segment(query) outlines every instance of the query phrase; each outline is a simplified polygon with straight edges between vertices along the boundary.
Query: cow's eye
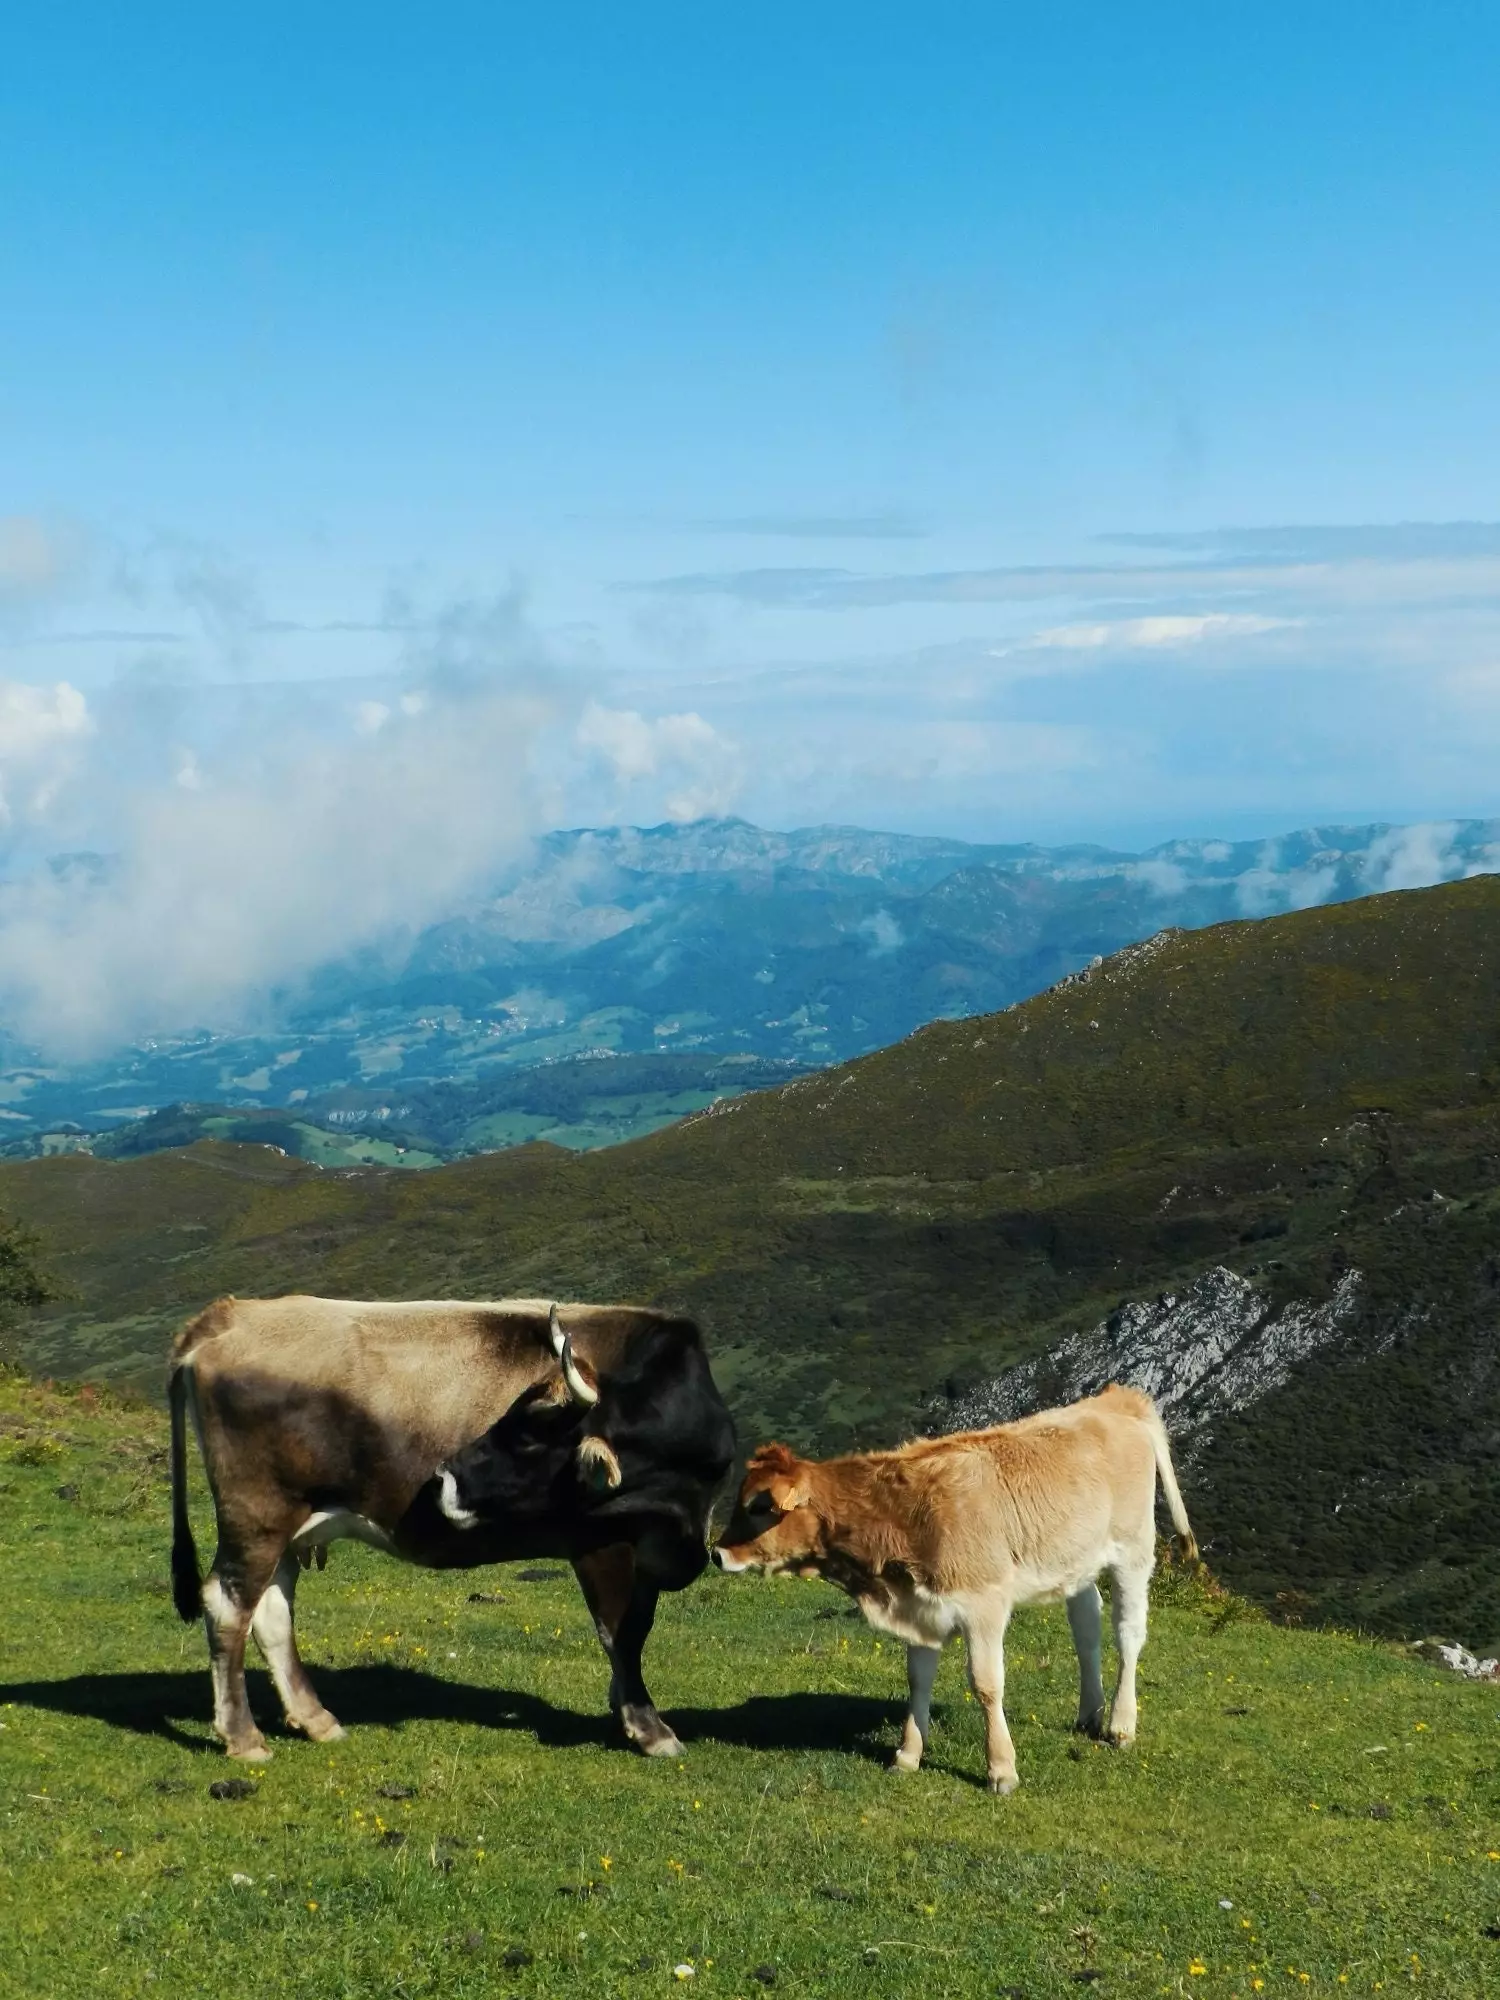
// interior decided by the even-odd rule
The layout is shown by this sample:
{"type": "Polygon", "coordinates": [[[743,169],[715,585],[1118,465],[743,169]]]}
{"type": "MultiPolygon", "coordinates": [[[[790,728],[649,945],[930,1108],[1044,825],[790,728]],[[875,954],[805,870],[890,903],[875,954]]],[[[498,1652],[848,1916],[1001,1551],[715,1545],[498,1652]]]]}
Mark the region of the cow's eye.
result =
{"type": "Polygon", "coordinates": [[[755,1515],[768,1514],[776,1511],[770,1489],[760,1489],[750,1497],[746,1504],[746,1512],[755,1515]]]}

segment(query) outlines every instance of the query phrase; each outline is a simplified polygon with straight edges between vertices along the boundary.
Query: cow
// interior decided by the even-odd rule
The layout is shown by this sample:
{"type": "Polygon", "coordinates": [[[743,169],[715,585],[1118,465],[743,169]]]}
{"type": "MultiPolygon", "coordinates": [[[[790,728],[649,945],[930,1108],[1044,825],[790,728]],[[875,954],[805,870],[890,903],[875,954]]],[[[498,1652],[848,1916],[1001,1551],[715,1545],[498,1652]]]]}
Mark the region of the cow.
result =
{"type": "Polygon", "coordinates": [[[1160,1477],[1184,1559],[1197,1561],[1197,1550],[1174,1473],[1166,1431],[1149,1396],[1114,1384],[1099,1395],[998,1427],[913,1442],[891,1450],[810,1463],[776,1443],[756,1451],[714,1559],[723,1571],[789,1572],[826,1578],[855,1598],[870,1625],[907,1643],[910,1705],[893,1768],[915,1772],[930,1732],[930,1703],[942,1645],[955,1630],[965,1637],[971,1686],[986,1715],[988,1791],[1005,1796],[1018,1784],[1014,1748],[1004,1717],[1004,1634],[1014,1605],[1064,1599],[1081,1672],[1077,1729],[1126,1747],[1137,1729],[1136,1664],[1146,1638],[1148,1584],[1155,1560],[1155,1486],[1160,1477]],[[1101,1599],[1095,1579],[1108,1568],[1120,1673],[1107,1725],[1101,1665],[1101,1599]]]}
{"type": "Polygon", "coordinates": [[[216,1730],[231,1757],[262,1763],[272,1754],[249,1709],[244,1676],[245,1643],[252,1632],[269,1665],[289,1726],[322,1743],[345,1733],[319,1697],[297,1652],[293,1618],[298,1572],[337,1539],[348,1536],[428,1567],[466,1567],[515,1558],[564,1557],[572,1563],[611,1669],[610,1702],[629,1740],[649,1756],[680,1756],[681,1744],[653,1706],[640,1663],[661,1591],[685,1588],[708,1564],[708,1514],[735,1461],[734,1425],[713,1381],[700,1333],[693,1321],[643,1307],[559,1305],[545,1300],[364,1302],[295,1297],[219,1300],[177,1334],[170,1374],[173,1600],[185,1622],[203,1614],[208,1634],[216,1730]],[[219,1546],[202,1584],[186,1500],[186,1424],[193,1421],[213,1497],[219,1546]]]}

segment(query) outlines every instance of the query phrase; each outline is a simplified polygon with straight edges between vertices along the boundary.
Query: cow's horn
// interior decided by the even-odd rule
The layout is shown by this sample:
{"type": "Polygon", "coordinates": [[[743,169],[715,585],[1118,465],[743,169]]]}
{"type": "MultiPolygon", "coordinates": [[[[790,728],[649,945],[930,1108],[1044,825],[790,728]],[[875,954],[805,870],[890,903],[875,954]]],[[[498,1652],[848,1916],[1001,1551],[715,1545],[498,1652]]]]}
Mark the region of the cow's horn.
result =
{"type": "Polygon", "coordinates": [[[571,1394],[578,1403],[587,1406],[596,1405],[599,1399],[599,1390],[587,1381],[577,1366],[573,1353],[571,1336],[564,1336],[560,1358],[563,1373],[571,1394]]]}
{"type": "Polygon", "coordinates": [[[554,1354],[560,1359],[564,1351],[565,1337],[560,1321],[558,1306],[554,1301],[549,1308],[549,1333],[554,1354]]]}

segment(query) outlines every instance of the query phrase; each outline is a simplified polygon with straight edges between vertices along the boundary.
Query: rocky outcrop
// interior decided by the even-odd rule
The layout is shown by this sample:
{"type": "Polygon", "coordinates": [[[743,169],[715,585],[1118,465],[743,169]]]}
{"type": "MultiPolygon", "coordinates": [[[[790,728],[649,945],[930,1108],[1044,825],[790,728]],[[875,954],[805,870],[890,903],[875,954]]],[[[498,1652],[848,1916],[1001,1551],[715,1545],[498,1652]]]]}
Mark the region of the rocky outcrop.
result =
{"type": "Polygon", "coordinates": [[[1096,1327],[1069,1337],[1044,1354],[943,1404],[933,1414],[933,1432],[978,1428],[1010,1421],[1032,1411],[1092,1394],[1114,1381],[1143,1389],[1155,1399],[1174,1434],[1185,1438],[1189,1455],[1217,1416],[1242,1410],[1286,1383],[1297,1366],[1335,1340],[1354,1312],[1361,1288],[1360,1273],[1350,1270],[1324,1304],[1294,1302],[1276,1312],[1249,1281],[1225,1267],[1214,1268],[1179,1292],[1121,1305],[1096,1327]]]}

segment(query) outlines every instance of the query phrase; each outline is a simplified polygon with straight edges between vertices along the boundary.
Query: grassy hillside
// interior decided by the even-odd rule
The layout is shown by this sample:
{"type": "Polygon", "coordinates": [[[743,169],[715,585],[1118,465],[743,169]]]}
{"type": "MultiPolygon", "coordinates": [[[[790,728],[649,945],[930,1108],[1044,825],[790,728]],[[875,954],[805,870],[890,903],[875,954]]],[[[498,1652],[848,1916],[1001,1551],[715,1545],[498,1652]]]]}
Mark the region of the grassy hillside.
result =
{"type": "Polygon", "coordinates": [[[47,1231],[56,1267],[77,1293],[24,1335],[23,1356],[36,1371],[157,1383],[166,1329],[213,1294],[305,1288],[348,1295],[530,1292],[672,1300],[700,1313],[746,1434],[828,1447],[910,1431],[935,1385],[1007,1366],[1132,1295],[1151,1294],[1222,1261],[1281,1295],[1320,1298],[1351,1264],[1367,1274],[1361,1318],[1348,1343],[1271,1401],[1225,1428],[1189,1502],[1228,1575],[1306,1611],[1400,1630],[1442,1623],[1476,1644],[1500,1638],[1500,1557],[1481,1525],[1500,1503],[1500,950],[1500,879],[1479,880],[1155,940],[1000,1016],[936,1024],[878,1055],[731,1103],[629,1146],[580,1156],[538,1145],[421,1174],[326,1172],[258,1148],[208,1144],[125,1163],[73,1157],[0,1165],[0,1206],[47,1231]]]}
{"type": "MultiPolygon", "coordinates": [[[[504,1570],[430,1576],[344,1545],[304,1584],[300,1609],[308,1660],[350,1737],[324,1748],[273,1731],[274,1763],[248,1778],[213,1747],[204,1645],[173,1616],[166,1579],[165,1423],[155,1411],[0,1379],[0,1475],[8,1524],[0,1551],[0,1995],[59,2000],[194,1994],[417,1996],[794,1993],[833,1996],[1140,1994],[1372,1993],[1414,1986],[1457,1999],[1500,1984],[1500,1796],[1493,1767],[1496,1696],[1368,1641],[1279,1629],[1181,1578],[1158,1579],[1137,1749],[1121,1754],[1071,1736],[1077,1686],[1061,1611],[1019,1613],[1011,1631],[1009,1698],[1023,1785],[1008,1801],[984,1794],[982,1726],[951,1654],[940,1675],[930,1767],[911,1779],[886,1774],[905,1694],[901,1659],[822,1585],[710,1578],[665,1604],[647,1665],[688,1755],[663,1769],[616,1747],[604,1712],[603,1664],[572,1580],[504,1570]],[[211,1785],[239,1778],[247,1796],[215,1799],[211,1785]]],[[[271,1692],[260,1673],[251,1697],[269,1723],[271,1692]]]]}

